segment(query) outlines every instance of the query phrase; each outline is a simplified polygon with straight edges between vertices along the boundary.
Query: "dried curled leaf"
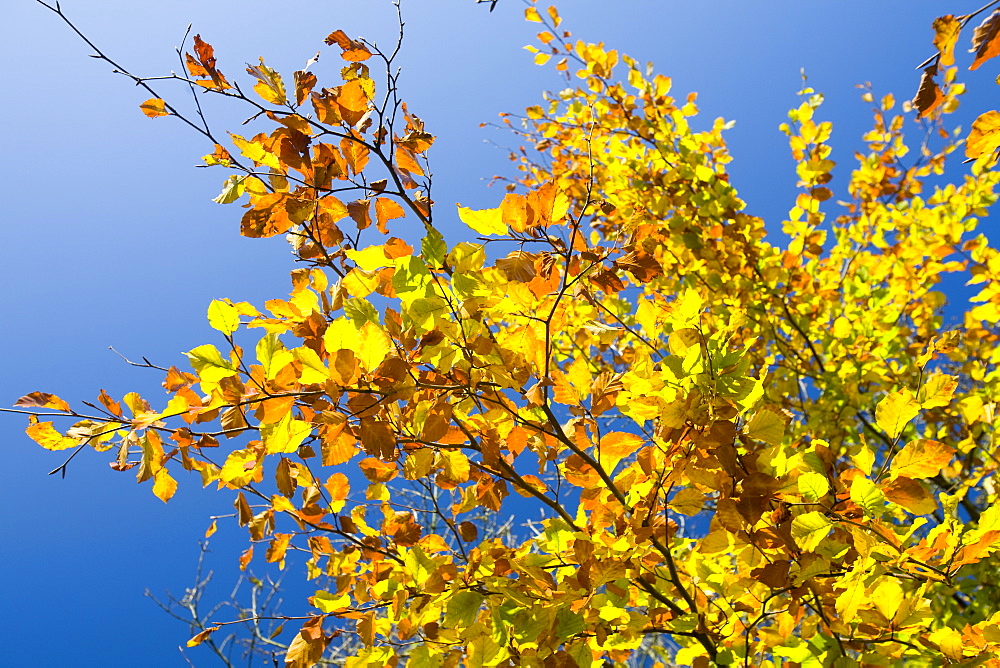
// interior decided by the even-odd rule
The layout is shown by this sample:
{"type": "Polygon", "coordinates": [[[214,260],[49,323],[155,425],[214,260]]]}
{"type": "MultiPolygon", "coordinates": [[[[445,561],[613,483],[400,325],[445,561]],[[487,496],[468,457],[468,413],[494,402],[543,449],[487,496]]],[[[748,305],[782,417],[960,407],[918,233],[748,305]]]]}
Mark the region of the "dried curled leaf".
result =
{"type": "Polygon", "coordinates": [[[918,111],[918,118],[922,118],[933,112],[944,100],[944,95],[934,78],[937,72],[936,64],[924,69],[918,91],[912,102],[914,106],[918,111]]]}
{"type": "Polygon", "coordinates": [[[1000,8],[985,19],[980,25],[976,27],[973,34],[971,51],[976,54],[975,59],[969,69],[975,70],[986,61],[1000,54],[1000,17],[1000,8]]]}
{"type": "Polygon", "coordinates": [[[21,397],[15,402],[14,406],[19,407],[34,407],[45,408],[63,411],[70,411],[70,406],[66,401],[53,394],[36,391],[21,397]]]}
{"type": "Polygon", "coordinates": [[[332,33],[324,40],[327,45],[332,45],[335,43],[344,51],[341,55],[344,60],[350,62],[358,62],[366,60],[371,57],[372,53],[362,42],[350,39],[343,30],[337,30],[332,33]]]}

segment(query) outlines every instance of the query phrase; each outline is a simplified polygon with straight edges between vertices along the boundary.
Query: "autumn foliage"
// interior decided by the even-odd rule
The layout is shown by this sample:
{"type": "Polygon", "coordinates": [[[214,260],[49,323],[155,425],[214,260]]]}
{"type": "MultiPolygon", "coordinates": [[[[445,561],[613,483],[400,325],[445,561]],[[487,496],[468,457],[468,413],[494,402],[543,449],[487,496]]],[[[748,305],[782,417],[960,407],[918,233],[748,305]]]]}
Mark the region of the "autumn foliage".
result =
{"type": "MultiPolygon", "coordinates": [[[[976,228],[996,199],[992,153],[1000,139],[980,118],[967,146],[968,166],[950,157],[963,143],[944,125],[961,92],[952,62],[961,22],[947,16],[935,24],[938,57],[923,86],[912,106],[864,91],[874,120],[855,165],[833,177],[830,122],[821,120],[822,96],[807,87],[785,126],[801,189],[786,220],[766,224],[746,208],[729,176],[724,121],[699,122],[695,94],[677,100],[670,79],[611,49],[571,39],[555,9],[531,6],[525,16],[544,26],[531,50],[538,65],[553,65],[568,87],[518,116],[502,117],[525,140],[517,179],[490,209],[451,208],[428,199],[431,131],[398,97],[392,53],[338,30],[325,41],[344,61],[337,81],[323,81],[306,69],[284,77],[261,61],[246,68],[253,91],[244,90],[207,42],[196,36],[182,80],[248,106],[262,131],[220,139],[192,124],[213,143],[203,162],[229,173],[217,202],[242,204],[239,232],[247,237],[285,237],[297,259],[289,293],[260,304],[218,298],[207,307],[215,339],[186,353],[188,364],[165,369],[165,397],[99,395],[93,409],[78,410],[52,394],[34,391],[16,404],[32,414],[27,435],[47,449],[92,448],[168,502],[182,480],[230,496],[250,544],[238,564],[277,563],[317,584],[288,624],[286,665],[310,666],[349,637],[356,645],[347,666],[602,666],[644,656],[663,665],[1000,665],[1000,596],[991,584],[998,565],[1000,506],[996,502],[1000,254],[976,228]],[[970,304],[948,302],[939,283],[950,274],[979,287],[970,304]],[[507,516],[545,518],[510,528],[507,516]],[[946,327],[945,308],[962,320],[946,327]]],[[[994,13],[978,31],[975,67],[998,53],[994,13]]],[[[158,95],[140,105],[149,117],[181,115],[158,95]]],[[[198,645],[231,620],[221,618],[188,643],[198,645]]]]}

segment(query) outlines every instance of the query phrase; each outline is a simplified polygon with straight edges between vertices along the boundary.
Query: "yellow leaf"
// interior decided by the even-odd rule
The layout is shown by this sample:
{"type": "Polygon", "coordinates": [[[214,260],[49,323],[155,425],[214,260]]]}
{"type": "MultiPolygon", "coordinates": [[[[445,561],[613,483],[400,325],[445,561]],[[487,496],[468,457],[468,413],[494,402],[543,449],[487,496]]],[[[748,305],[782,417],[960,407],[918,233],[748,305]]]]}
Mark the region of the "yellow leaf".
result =
{"type": "Polygon", "coordinates": [[[933,42],[939,53],[939,64],[943,67],[949,67],[954,64],[954,48],[960,33],[961,26],[961,22],[952,15],[948,15],[935,19],[933,23],[933,28],[935,31],[935,36],[933,42]]]}
{"type": "Polygon", "coordinates": [[[885,505],[885,498],[882,492],[874,482],[867,477],[859,476],[854,478],[851,484],[850,495],[851,500],[859,506],[863,508],[868,515],[878,517],[882,515],[885,505]]]}
{"type": "Polygon", "coordinates": [[[231,334],[237,330],[240,324],[239,313],[235,306],[224,301],[217,300],[213,300],[208,307],[208,319],[211,327],[227,335],[231,334]]]}
{"type": "Polygon", "coordinates": [[[219,626],[213,626],[205,629],[197,634],[187,641],[186,646],[189,647],[194,647],[205,641],[212,633],[220,628],[219,626]]]}
{"type": "Polygon", "coordinates": [[[525,9],[525,19],[530,22],[542,23],[543,21],[539,13],[536,8],[532,6],[525,9]]]}
{"type": "Polygon", "coordinates": [[[360,338],[363,343],[359,350],[355,350],[356,357],[368,371],[374,371],[385,359],[392,348],[391,341],[379,325],[368,320],[360,330],[360,338]]]}
{"type": "Polygon", "coordinates": [[[468,227],[481,234],[488,235],[502,235],[507,233],[508,229],[503,220],[502,209],[501,207],[476,211],[457,204],[459,217],[468,227]]]}
{"type": "Polygon", "coordinates": [[[377,269],[393,265],[393,260],[387,257],[382,246],[370,246],[362,250],[354,250],[350,249],[345,251],[348,258],[355,262],[358,267],[365,271],[373,271],[377,269]]]}
{"type": "Polygon", "coordinates": [[[950,403],[958,384],[957,378],[944,374],[933,374],[920,388],[917,395],[917,399],[923,409],[948,406],[950,403]]]}
{"type": "Polygon", "coordinates": [[[907,423],[919,413],[919,405],[915,400],[912,393],[906,389],[888,393],[879,403],[876,408],[876,424],[892,439],[898,438],[907,423]]]}
{"type": "Polygon", "coordinates": [[[63,436],[59,431],[55,429],[52,422],[33,422],[38,419],[32,416],[31,420],[33,421],[26,430],[27,435],[44,448],[51,450],[61,450],[73,447],[79,445],[80,441],[76,439],[63,436]]]}
{"type": "Polygon", "coordinates": [[[875,589],[872,593],[871,598],[877,608],[887,620],[893,620],[902,603],[904,594],[902,588],[895,579],[890,577],[883,580],[875,589]]]}
{"type": "Polygon", "coordinates": [[[794,539],[801,549],[808,552],[815,551],[819,544],[829,533],[832,529],[832,524],[822,512],[814,511],[795,517],[792,522],[791,532],[794,539]]]}
{"type": "Polygon", "coordinates": [[[176,480],[171,477],[165,468],[159,468],[154,475],[153,493],[164,502],[168,502],[175,493],[178,486],[176,480]]]}

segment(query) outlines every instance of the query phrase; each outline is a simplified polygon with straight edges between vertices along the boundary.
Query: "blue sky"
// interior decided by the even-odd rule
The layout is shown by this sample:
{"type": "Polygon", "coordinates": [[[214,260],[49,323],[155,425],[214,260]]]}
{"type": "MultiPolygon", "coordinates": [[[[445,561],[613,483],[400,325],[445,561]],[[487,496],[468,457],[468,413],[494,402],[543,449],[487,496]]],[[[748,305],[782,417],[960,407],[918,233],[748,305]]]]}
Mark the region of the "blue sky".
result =
{"type": "MultiPolygon", "coordinates": [[[[6,130],[0,189],[4,223],[0,257],[3,370],[0,400],[6,406],[33,389],[53,392],[72,402],[93,399],[100,387],[117,397],[132,389],[159,397],[161,374],[127,367],[108,347],[164,365],[183,364],[181,352],[215,339],[203,316],[211,298],[258,301],[286,294],[291,258],[281,239],[254,240],[238,237],[239,209],[211,203],[227,174],[192,168],[211,147],[173,118],[147,119],[137,108],[147,96],[110,71],[51,13],[30,0],[17,0],[4,10],[10,29],[0,46],[6,72],[0,116],[6,130]]],[[[914,67],[932,53],[930,23],[938,14],[972,12],[980,3],[883,0],[767,1],[619,0],[566,0],[559,9],[575,38],[604,42],[673,77],[676,96],[698,90],[704,126],[720,115],[737,123],[729,133],[733,182],[754,212],[777,230],[796,193],[794,169],[784,136],[777,130],[801,85],[800,67],[828,101],[818,116],[834,122],[835,157],[842,166],[832,185],[843,184],[871,114],[854,85],[870,80],[877,95],[892,92],[900,102],[914,94],[919,77],[914,67]]],[[[0,601],[6,611],[4,665],[181,666],[186,630],[141,596],[146,588],[182,594],[193,578],[198,541],[209,524],[208,516],[232,511],[227,496],[199,491],[197,481],[182,479],[179,494],[166,506],[130,475],[111,472],[107,457],[84,451],[63,479],[45,474],[62,463],[63,454],[43,451],[25,437],[21,417],[0,416],[5,465],[0,470],[0,558],[6,577],[0,601]]],[[[517,112],[539,100],[541,91],[563,87],[550,68],[537,68],[523,49],[538,28],[524,22],[520,0],[500,0],[494,13],[470,0],[404,0],[403,97],[438,138],[431,154],[438,219],[457,232],[452,203],[476,207],[494,206],[503,193],[486,185],[493,174],[512,174],[505,152],[494,145],[516,146],[515,137],[478,127],[504,111],[517,112]]],[[[188,24],[215,46],[221,69],[233,78],[262,54],[270,66],[288,74],[322,48],[321,65],[335,66],[337,53],[321,43],[335,28],[387,44],[395,35],[394,14],[388,0],[303,0],[295,3],[174,1],[167,3],[65,0],[62,7],[91,39],[138,74],[160,74],[179,68],[173,51],[188,24]]],[[[223,522],[210,560],[222,593],[231,584],[244,532],[223,522]]],[[[991,64],[962,78],[973,86],[960,117],[965,124],[994,102],[991,64]]],[[[231,129],[241,120],[238,109],[212,107],[216,129],[231,129]]],[[[193,652],[194,665],[212,665],[209,657],[193,652]]]]}

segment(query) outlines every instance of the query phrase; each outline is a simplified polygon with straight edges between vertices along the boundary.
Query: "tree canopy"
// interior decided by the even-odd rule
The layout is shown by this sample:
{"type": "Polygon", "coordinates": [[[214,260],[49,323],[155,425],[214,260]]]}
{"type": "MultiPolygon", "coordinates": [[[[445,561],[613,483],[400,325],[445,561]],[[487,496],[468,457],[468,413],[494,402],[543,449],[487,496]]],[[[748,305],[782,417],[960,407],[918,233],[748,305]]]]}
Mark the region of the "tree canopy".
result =
{"type": "MultiPolygon", "coordinates": [[[[148,117],[177,116],[210,144],[203,163],[226,173],[217,203],[241,205],[239,233],[252,238],[284,237],[295,256],[290,290],[260,304],[216,298],[206,312],[215,338],[185,353],[188,362],[162,369],[166,398],[103,392],[81,408],[43,390],[22,396],[13,411],[30,413],[27,435],[49,450],[94,450],[168,502],[181,482],[209,487],[230,498],[249,542],[237,563],[284,563],[300,553],[315,591],[274,633],[287,666],[312,666],[347,646],[346,666],[597,666],[642,660],[661,665],[1000,665],[1000,596],[991,584],[1000,545],[996,430],[1000,255],[978,228],[996,198],[1000,111],[982,114],[967,137],[948,126],[962,92],[953,50],[974,15],[937,19],[932,57],[912,103],[865,91],[873,126],[848,175],[830,159],[831,122],[822,120],[822,95],[806,86],[784,125],[801,191],[786,220],[768,224],[748,210],[727,173],[726,121],[698,122],[697,96],[675,97],[669,78],[615,50],[573,39],[554,7],[529,4],[524,16],[539,26],[534,61],[565,76],[565,88],[504,122],[523,143],[504,197],[485,210],[433,202],[429,156],[436,135],[400,97],[397,52],[337,30],[325,42],[344,61],[337,80],[323,82],[307,67],[284,77],[259,58],[243,78],[198,34],[184,53],[185,71],[166,78],[246,107],[256,133],[220,135],[158,91],[162,81],[126,74],[151,95],[139,107],[148,117]],[[970,304],[950,303],[940,283],[955,275],[980,289],[970,304]],[[962,314],[961,324],[946,328],[945,310],[962,314]]],[[[974,69],[1000,53],[1000,9],[973,30],[974,69]]],[[[219,617],[188,641],[192,647],[245,620],[219,617]]]]}

